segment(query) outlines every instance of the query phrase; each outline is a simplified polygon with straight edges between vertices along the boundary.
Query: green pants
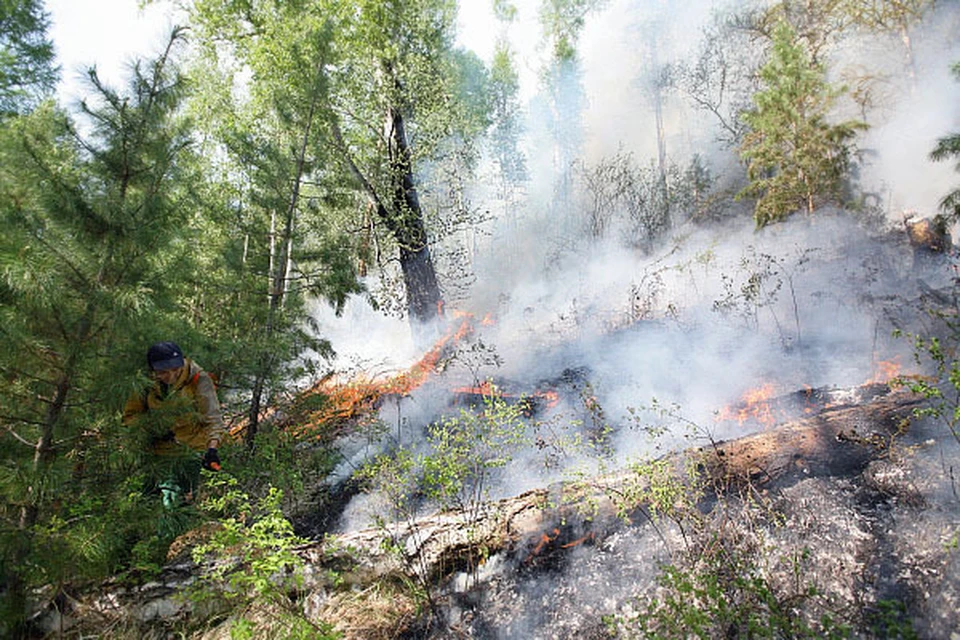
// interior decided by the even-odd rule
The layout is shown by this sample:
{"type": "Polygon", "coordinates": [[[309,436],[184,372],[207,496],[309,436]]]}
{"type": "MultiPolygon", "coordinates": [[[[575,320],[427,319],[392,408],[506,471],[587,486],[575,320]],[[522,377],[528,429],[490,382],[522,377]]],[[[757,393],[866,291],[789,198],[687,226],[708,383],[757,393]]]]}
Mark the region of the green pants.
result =
{"type": "Polygon", "coordinates": [[[148,483],[148,494],[159,495],[162,505],[156,524],[156,534],[159,540],[168,543],[195,525],[196,511],[188,498],[192,497],[198,487],[201,467],[201,462],[198,456],[179,456],[164,460],[154,468],[153,478],[148,483]]]}
{"type": "Polygon", "coordinates": [[[149,493],[159,493],[164,507],[168,509],[174,509],[183,505],[192,497],[198,486],[202,464],[198,456],[175,456],[157,465],[149,489],[149,493]]]}

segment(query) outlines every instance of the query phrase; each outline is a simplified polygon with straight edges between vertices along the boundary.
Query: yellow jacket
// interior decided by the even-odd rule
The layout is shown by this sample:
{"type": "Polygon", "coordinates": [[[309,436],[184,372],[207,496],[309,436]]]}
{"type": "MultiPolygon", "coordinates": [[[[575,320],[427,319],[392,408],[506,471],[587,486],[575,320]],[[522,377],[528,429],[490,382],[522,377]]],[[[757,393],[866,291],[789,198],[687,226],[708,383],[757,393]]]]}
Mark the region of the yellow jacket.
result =
{"type": "Polygon", "coordinates": [[[149,412],[168,413],[171,421],[170,429],[176,442],[162,438],[154,444],[154,451],[160,454],[173,453],[177,448],[176,443],[180,443],[198,451],[205,451],[211,438],[220,440],[225,429],[214,383],[210,375],[188,357],[180,374],[175,382],[167,389],[158,381],[145,393],[132,393],[124,406],[123,421],[124,425],[135,425],[138,419],[149,412]]]}

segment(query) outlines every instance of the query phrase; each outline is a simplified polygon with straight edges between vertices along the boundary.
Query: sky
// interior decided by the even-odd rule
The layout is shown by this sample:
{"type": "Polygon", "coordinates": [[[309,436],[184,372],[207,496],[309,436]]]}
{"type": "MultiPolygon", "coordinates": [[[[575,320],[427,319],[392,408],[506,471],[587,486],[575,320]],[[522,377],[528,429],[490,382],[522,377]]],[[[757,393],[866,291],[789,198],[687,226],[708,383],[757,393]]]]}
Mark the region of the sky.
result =
{"type": "MultiPolygon", "coordinates": [[[[124,70],[138,57],[148,57],[159,51],[175,23],[173,3],[168,0],[158,0],[140,9],[141,0],[45,0],[52,22],[50,31],[62,69],[62,75],[59,93],[68,103],[83,97],[85,70],[95,64],[101,77],[113,85],[124,81],[124,70]]],[[[492,55],[497,25],[491,13],[489,0],[475,0],[462,3],[459,16],[459,28],[461,43],[488,61],[492,55]]],[[[536,1],[518,0],[519,9],[518,28],[526,28],[535,18],[536,1]]],[[[521,46],[531,45],[534,39],[521,39],[521,46]]]]}
{"type": "Polygon", "coordinates": [[[172,17],[172,5],[165,0],[159,1],[140,10],[138,0],[44,0],[51,17],[50,36],[53,40],[61,70],[61,80],[58,92],[63,102],[68,105],[82,98],[87,92],[83,85],[87,68],[96,66],[101,79],[114,86],[120,85],[125,80],[125,72],[136,59],[150,56],[160,51],[174,24],[172,17]]]}

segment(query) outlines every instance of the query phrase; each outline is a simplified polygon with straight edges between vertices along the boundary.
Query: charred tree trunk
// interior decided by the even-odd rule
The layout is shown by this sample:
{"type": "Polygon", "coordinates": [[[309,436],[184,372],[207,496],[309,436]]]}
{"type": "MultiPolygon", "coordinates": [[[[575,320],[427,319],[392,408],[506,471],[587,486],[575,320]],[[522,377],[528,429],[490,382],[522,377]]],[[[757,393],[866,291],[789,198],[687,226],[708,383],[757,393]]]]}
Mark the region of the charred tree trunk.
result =
{"type": "Polygon", "coordinates": [[[423,213],[414,179],[411,152],[407,140],[404,117],[399,109],[391,108],[388,113],[388,126],[390,143],[391,171],[395,184],[392,196],[393,214],[386,222],[400,245],[400,263],[406,289],[407,308],[411,321],[425,323],[436,318],[442,311],[440,290],[430,251],[423,213]]]}

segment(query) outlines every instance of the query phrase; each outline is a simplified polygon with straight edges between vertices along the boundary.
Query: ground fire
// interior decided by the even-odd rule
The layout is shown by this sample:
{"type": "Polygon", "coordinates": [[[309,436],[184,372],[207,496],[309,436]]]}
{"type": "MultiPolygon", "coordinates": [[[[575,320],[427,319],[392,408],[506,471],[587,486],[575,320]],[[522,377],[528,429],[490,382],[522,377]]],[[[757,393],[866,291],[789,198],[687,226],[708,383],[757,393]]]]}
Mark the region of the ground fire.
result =
{"type": "MultiPolygon", "coordinates": [[[[741,426],[750,425],[757,425],[765,429],[771,428],[782,422],[823,410],[848,400],[845,395],[828,388],[815,388],[807,386],[800,390],[788,393],[779,392],[773,383],[768,382],[748,390],[734,403],[723,407],[715,412],[714,421],[718,423],[733,422],[741,426]]],[[[903,372],[899,355],[889,360],[881,360],[875,359],[873,368],[874,372],[873,376],[864,382],[862,388],[872,388],[877,385],[885,385],[901,376],[903,372]]]]}

